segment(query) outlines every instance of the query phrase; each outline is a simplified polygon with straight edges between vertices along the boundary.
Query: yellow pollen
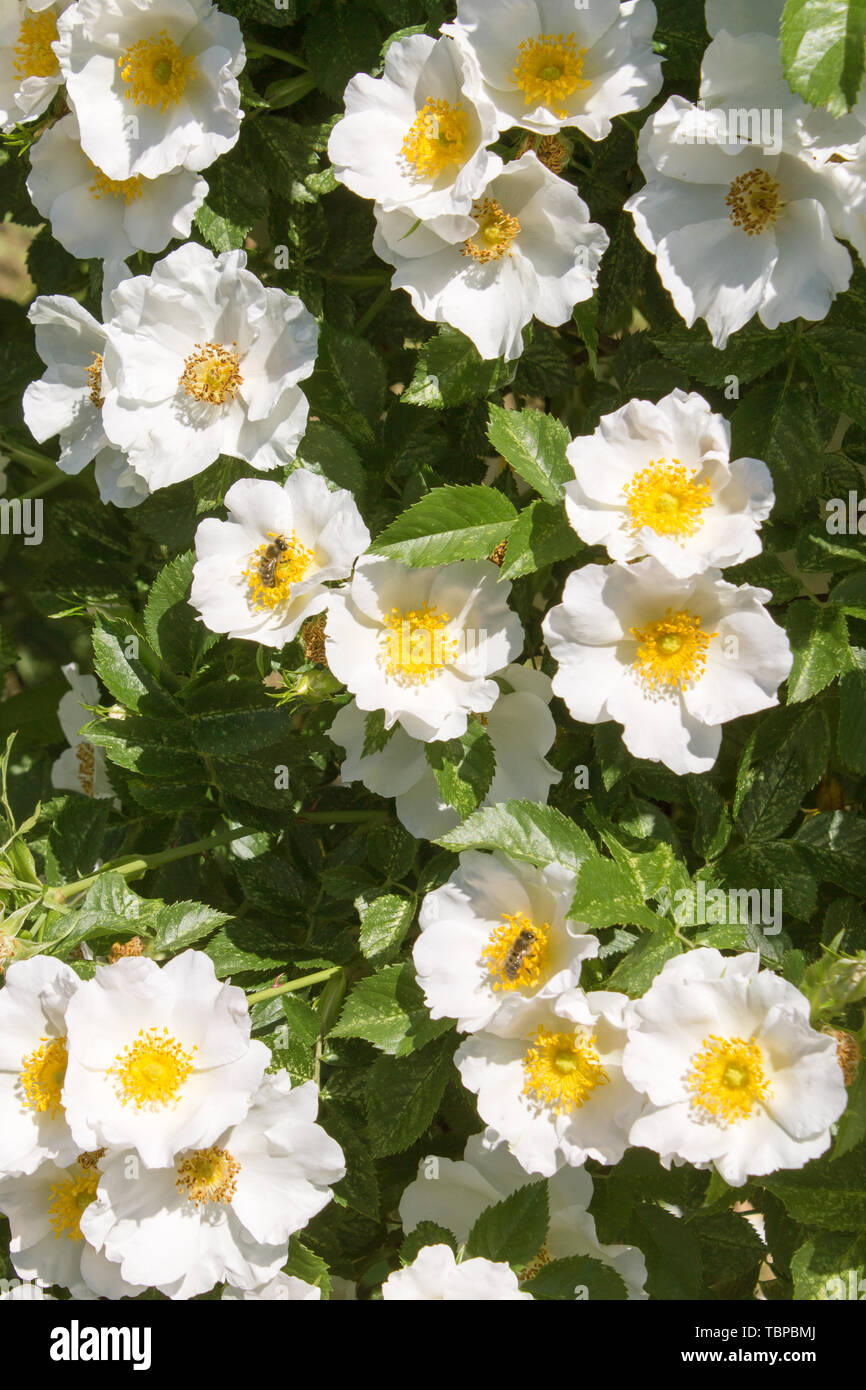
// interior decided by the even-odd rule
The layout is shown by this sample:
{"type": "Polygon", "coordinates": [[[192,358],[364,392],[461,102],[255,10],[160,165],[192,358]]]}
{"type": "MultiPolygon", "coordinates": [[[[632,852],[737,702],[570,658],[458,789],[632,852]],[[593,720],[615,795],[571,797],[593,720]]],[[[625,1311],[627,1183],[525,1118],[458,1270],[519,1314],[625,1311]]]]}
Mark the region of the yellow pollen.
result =
{"type": "MultiPolygon", "coordinates": [[[[244,380],[239,370],[239,354],[219,344],[209,343],[203,344],[195,343],[196,352],[187,357],[179,383],[190,396],[202,402],[221,405],[234,398],[237,390],[244,380]]],[[[232,349],[236,348],[238,344],[232,343],[232,349]]]]}
{"type": "MultiPolygon", "coordinates": [[[[93,352],[91,365],[85,370],[90,383],[90,400],[97,409],[101,409],[104,402],[102,391],[102,381],[103,359],[101,354],[93,352]]],[[[91,745],[81,745],[89,748],[91,745]]]]}
{"type": "Polygon", "coordinates": [[[577,90],[591,86],[591,82],[581,77],[586,49],[576,49],[574,32],[567,35],[539,34],[537,38],[524,40],[519,47],[517,63],[512,72],[512,79],[523,93],[526,106],[543,105],[554,112],[558,119],[565,120],[569,114],[566,109],[560,109],[563,99],[571,95],[577,90]]]}
{"type": "Polygon", "coordinates": [[[482,954],[482,963],[494,978],[493,989],[508,991],[533,988],[538,984],[547,966],[547,949],[551,927],[546,923],[536,927],[524,913],[503,914],[502,923],[496,927],[482,954]]]}
{"type": "Polygon", "coordinates": [[[774,224],[785,205],[780,200],[780,184],[765,170],[755,168],[741,175],[732,182],[725,201],[731,209],[730,218],[735,227],[740,227],[750,236],[763,233],[768,227],[774,224]]]}
{"type": "Polygon", "coordinates": [[[96,1198],[100,1174],[96,1167],[91,1167],[61,1183],[53,1184],[50,1189],[51,1200],[48,1205],[49,1221],[54,1230],[55,1239],[64,1237],[79,1243],[84,1239],[80,1229],[81,1215],[96,1198]]]}
{"type": "Polygon", "coordinates": [[[596,1037],[553,1032],[540,1027],[524,1059],[525,1082],[523,1093],[561,1115],[583,1106],[597,1087],[607,1083],[610,1079],[599,1058],[596,1037]]]}
{"type": "Polygon", "coordinates": [[[520,1284],[526,1282],[532,1279],[547,1265],[551,1262],[551,1257],[545,1244],[542,1247],[534,1258],[522,1271],[518,1276],[520,1284]]]}
{"type": "Polygon", "coordinates": [[[180,1162],[177,1171],[176,1187],[194,1206],[202,1206],[208,1203],[230,1204],[235,1194],[237,1178],[242,1166],[227,1150],[216,1147],[189,1152],[180,1162]]]}
{"type": "Polygon", "coordinates": [[[64,1083],[68,1059],[65,1039],[59,1038],[49,1039],[44,1037],[40,1040],[42,1045],[22,1059],[22,1069],[19,1079],[24,1092],[23,1107],[41,1113],[47,1113],[52,1119],[64,1113],[61,1096],[64,1083]]]}
{"type": "Polygon", "coordinates": [[[137,105],[160,106],[164,112],[182,99],[188,81],[195,76],[194,59],[184,55],[164,29],[157,36],[136,40],[118,60],[121,76],[126,86],[124,97],[137,105]]]}
{"type": "Polygon", "coordinates": [[[259,546],[251,555],[248,567],[243,573],[249,584],[249,601],[252,607],[272,610],[291,597],[291,586],[301,581],[315,560],[315,552],[302,545],[293,530],[288,536],[273,532],[268,533],[272,540],[259,546]]]}
{"type": "Polygon", "coordinates": [[[78,777],[83,793],[88,796],[93,796],[95,775],[95,750],[89,742],[83,741],[76,746],[76,758],[78,769],[78,777]]]}
{"type": "Polygon", "coordinates": [[[89,191],[95,200],[108,196],[117,198],[122,197],[127,204],[142,197],[144,178],[139,175],[123,180],[115,180],[110,178],[90,160],[89,162],[93,175],[93,181],[89,187],[89,191]]]}
{"type": "Polygon", "coordinates": [[[59,63],[51,45],[58,37],[56,17],[52,11],[44,11],[38,14],[28,14],[21,23],[18,39],[14,47],[14,70],[17,77],[24,79],[31,77],[49,77],[59,74],[59,63]]]}
{"type": "Polygon", "coordinates": [[[457,656],[458,640],[445,634],[450,615],[424,603],[420,610],[401,611],[395,607],[385,619],[386,632],[379,641],[387,675],[403,684],[424,684],[430,679],[440,675],[446,664],[457,656]]]}
{"type": "Polygon", "coordinates": [[[749,1117],[756,1104],[762,1104],[771,1094],[771,1088],[764,1074],[764,1057],[760,1047],[755,1041],[736,1037],[728,1039],[710,1034],[702,1043],[702,1051],[694,1056],[686,1080],[692,1094],[691,1104],[717,1120],[727,1123],[749,1117]]]}
{"type": "Polygon", "coordinates": [[[639,628],[630,628],[631,634],[639,643],[634,669],[651,688],[682,688],[702,677],[706,663],[709,641],[718,634],[703,632],[700,617],[684,611],[674,613],[669,607],[663,618],[639,628]]]}
{"type": "Polygon", "coordinates": [[[633,528],[648,527],[660,535],[681,539],[692,535],[703,525],[703,510],[712,505],[710,484],[695,484],[696,470],[687,471],[675,458],[668,467],[663,458],[634,475],[624,489],[633,528]]]}
{"type": "Polygon", "coordinates": [[[413,168],[418,177],[434,179],[450,166],[463,164],[467,157],[466,143],[469,136],[469,118],[460,102],[453,106],[443,99],[429,99],[419,111],[402,144],[401,154],[413,168]]]}
{"type": "Polygon", "coordinates": [[[135,1041],[115,1058],[117,1066],[109,1069],[109,1074],[117,1075],[122,1105],[134,1104],[137,1109],[169,1104],[178,1100],[185,1082],[193,1068],[193,1054],[198,1050],[194,1046],[191,1052],[185,1051],[177,1040],[164,1027],[161,1035],[154,1026],[147,1030],[140,1030],[135,1041]]]}
{"type": "Polygon", "coordinates": [[[511,255],[511,246],[520,229],[520,224],[517,218],[505,213],[500,204],[496,200],[488,198],[481,204],[473,206],[472,215],[479,223],[478,231],[463,244],[461,255],[470,256],[482,263],[500,259],[506,254],[511,255]]]}

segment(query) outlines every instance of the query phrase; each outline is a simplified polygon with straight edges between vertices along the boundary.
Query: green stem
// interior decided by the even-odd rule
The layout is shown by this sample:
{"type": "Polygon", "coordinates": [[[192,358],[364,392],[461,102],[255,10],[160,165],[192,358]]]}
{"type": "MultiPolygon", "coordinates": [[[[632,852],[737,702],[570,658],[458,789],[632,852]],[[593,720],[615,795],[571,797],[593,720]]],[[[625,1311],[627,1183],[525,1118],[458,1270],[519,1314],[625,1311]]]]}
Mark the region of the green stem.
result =
{"type": "Polygon", "coordinates": [[[69,475],[59,471],[56,475],[45,480],[22,495],[22,500],[36,498],[52,491],[58,487],[69,481],[69,475]]]}
{"type": "Polygon", "coordinates": [[[354,331],[360,336],[387,304],[391,294],[390,282],[386,282],[383,286],[376,298],[358,322],[354,331]]]}
{"type": "Polygon", "coordinates": [[[53,469],[57,467],[56,461],[35,450],[0,439],[0,449],[22,462],[46,469],[53,469]]]}
{"type": "Polygon", "coordinates": [[[256,833],[254,827],[240,827],[213,835],[188,844],[149,855],[128,857],[108,862],[97,872],[87,877],[44,892],[42,901],[52,907],[88,890],[100,877],[109,872],[116,872],[128,877],[137,876],[153,868],[189,857],[229,843],[244,836],[256,833]]]}
{"type": "Polygon", "coordinates": [[[265,1002],[287,993],[296,991],[326,980],[343,969],[342,965],[329,968],[283,984],[247,995],[247,1002],[249,1006],[265,1002]]]}
{"type": "Polygon", "coordinates": [[[253,58],[264,56],[268,56],[297,67],[305,71],[309,70],[306,63],[295,55],[267,44],[254,41],[246,44],[247,57],[253,58]]]}

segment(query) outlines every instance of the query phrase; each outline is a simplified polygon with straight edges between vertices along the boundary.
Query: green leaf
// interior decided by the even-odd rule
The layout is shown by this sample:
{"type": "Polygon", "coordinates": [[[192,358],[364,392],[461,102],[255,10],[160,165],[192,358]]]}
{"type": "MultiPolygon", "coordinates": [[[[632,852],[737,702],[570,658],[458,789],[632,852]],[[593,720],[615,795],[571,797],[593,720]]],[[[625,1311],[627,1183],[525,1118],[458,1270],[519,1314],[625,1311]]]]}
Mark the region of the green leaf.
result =
{"type": "Polygon", "coordinates": [[[362,1038],[390,1056],[403,1057],[424,1047],[434,1038],[452,1028],[452,1020],[431,1020],[421,991],[416,982],[411,964],[407,962],[400,965],[387,966],[355,984],[346,1000],[338,1022],[328,1035],[332,1038],[362,1038]]]}
{"type": "Polygon", "coordinates": [[[595,1302],[602,1301],[625,1301],[628,1297],[626,1286],[615,1268],[591,1257],[578,1255],[551,1261],[545,1264],[533,1278],[521,1283],[522,1291],[530,1292],[534,1298],[542,1300],[571,1300],[595,1302]]]}
{"type": "Polygon", "coordinates": [[[151,587],[143,617],[145,633],[155,653],[175,671],[190,671],[196,657],[215,644],[220,638],[206,629],[189,603],[189,594],[195,557],[192,551],[178,556],[160,571],[151,587]]]}
{"type": "Polygon", "coordinates": [[[594,857],[583,863],[579,869],[575,895],[568,916],[597,930],[612,925],[636,924],[653,931],[663,927],[663,920],[646,905],[646,896],[634,870],[608,859],[594,857]]]}
{"type": "Polygon", "coordinates": [[[798,1301],[833,1301],[842,1300],[861,1301],[866,1293],[866,1238],[862,1233],[850,1231],[842,1232],[820,1231],[812,1232],[791,1258],[791,1270],[794,1288],[794,1299],[798,1301]]]}
{"type": "MultiPolygon", "coordinates": [[[[807,922],[814,910],[817,898],[817,886],[808,855],[792,839],[762,841],[753,846],[747,845],[724,854],[716,862],[716,868],[726,886],[747,891],[777,889],[782,893],[783,913],[807,922]]],[[[773,943],[777,940],[758,929],[755,940],[748,946],[744,943],[740,949],[754,949],[757,945],[768,958],[778,959],[778,953],[773,943]]]]}
{"type": "Polygon", "coordinates": [[[833,410],[846,413],[859,425],[866,426],[866,333],[837,324],[829,325],[818,324],[802,337],[800,344],[800,354],[803,362],[816,384],[821,403],[833,410]]]}
{"type": "Polygon", "coordinates": [[[594,295],[591,299],[583,301],[574,307],[572,317],[586,348],[590,366],[593,376],[598,376],[598,339],[597,318],[598,304],[597,299],[594,295]]]}
{"type": "Polygon", "coordinates": [[[852,665],[849,649],[847,623],[843,612],[830,605],[820,605],[808,599],[791,604],[785,615],[785,623],[793,653],[793,667],[787,683],[787,702],[791,704],[805,700],[823,689],[839,675],[848,670],[852,665]]]}
{"type": "Polygon", "coordinates": [[[330,1275],[326,1262],[303,1245],[297,1235],[292,1235],[289,1240],[288,1259],[283,1268],[286,1273],[302,1280],[307,1283],[320,1287],[325,1295],[329,1294],[331,1287],[330,1275]]]}
{"type": "Polygon", "coordinates": [[[401,515],[378,536],[371,548],[373,552],[411,566],[439,565],[467,559],[485,559],[509,533],[517,515],[515,508],[504,494],[490,487],[479,485],[449,486],[435,488],[401,515]]]}
{"type": "Polygon", "coordinates": [[[866,1066],[861,1062],[855,1077],[848,1090],[848,1101],[846,1109],[840,1119],[832,1156],[834,1160],[840,1158],[861,1144],[866,1137],[866,1066]]]}
{"type": "Polygon", "coordinates": [[[866,673],[856,669],[845,674],[840,683],[840,712],[837,736],[837,748],[839,756],[846,767],[859,774],[866,774],[866,673]]]}
{"type": "Polygon", "coordinates": [[[519,513],[510,533],[503,565],[500,571],[500,580],[510,581],[578,554],[585,547],[568,522],[561,504],[550,504],[537,499],[519,513]]]}
{"type": "Polygon", "coordinates": [[[781,22],[781,53],[784,72],[791,88],[812,106],[827,106],[834,116],[842,115],[855,104],[864,73],[864,43],[866,39],[866,3],[862,0],[787,0],[781,22]]]}
{"type": "Polygon", "coordinates": [[[331,425],[318,421],[312,421],[308,425],[299,449],[299,458],[307,468],[319,474],[337,486],[352,492],[358,498],[366,489],[366,477],[357,449],[342,433],[331,425]]]}
{"type": "Polygon", "coordinates": [[[401,397],[401,403],[440,410],[469,403],[486,396],[512,379],[516,365],[503,363],[500,359],[485,362],[467,337],[452,328],[441,328],[439,334],[427,342],[421,352],[414,376],[401,397]]]}
{"type": "Polygon", "coordinates": [[[422,1248],[432,1245],[448,1245],[456,1255],[459,1243],[453,1233],[431,1221],[422,1221],[407,1235],[400,1248],[400,1259],[404,1267],[413,1263],[422,1248]]]}
{"type": "MultiPolygon", "coordinates": [[[[787,324],[770,331],[755,318],[731,337],[725,349],[715,348],[705,325],[701,321],[690,329],[679,321],[663,333],[653,334],[652,340],[661,353],[700,382],[716,387],[724,386],[728,378],[734,376],[741,385],[763,375],[785,359],[790,350],[794,332],[787,324]]],[[[781,391],[777,385],[772,388],[777,399],[781,391]]]]}
{"type": "Polygon", "coordinates": [[[697,1238],[702,1255],[703,1277],[706,1284],[720,1299],[751,1298],[757,1284],[759,1272],[767,1254],[766,1247],[757,1232],[742,1214],[728,1210],[712,1212],[700,1212],[688,1221],[690,1232],[697,1238]]]}
{"type": "Polygon", "coordinates": [[[570,440],[569,432],[555,417],[536,410],[508,411],[491,403],[488,437],[493,447],[519,475],[537,491],[547,503],[560,502],[564,496],[564,484],[574,475],[565,453],[570,440]]]}
{"type": "Polygon", "coordinates": [[[178,902],[162,907],[153,919],[150,928],[154,933],[154,944],[156,949],[175,953],[185,949],[208,935],[230,919],[230,915],[195,902],[178,902]]]}
{"type": "Polygon", "coordinates": [[[807,818],[794,835],[795,844],[804,847],[808,852],[820,877],[833,882],[846,890],[860,881],[863,864],[866,859],[866,819],[846,812],[822,812],[807,818]]]}
{"type": "MultiPolygon", "coordinates": [[[[749,767],[747,788],[740,793],[740,776],[735,812],[738,829],[746,840],[774,839],[789,825],[801,808],[805,796],[820,780],[829,759],[830,732],[825,711],[817,706],[808,706],[790,725],[779,747],[756,767],[749,767]]],[[[748,758],[752,740],[743,755],[748,758]]]]}
{"type": "Polygon", "coordinates": [[[138,659],[140,637],[117,624],[110,627],[97,625],[93,631],[94,664],[100,679],[116,700],[135,712],[150,716],[171,719],[177,717],[178,711],[175,703],[138,659]]]}
{"type": "Polygon", "coordinates": [[[361,923],[360,934],[360,946],[365,957],[375,963],[387,961],[398,951],[407,932],[411,926],[414,918],[414,904],[412,900],[395,893],[385,893],[368,903],[359,898],[361,923]]]}
{"type": "MultiPolygon", "coordinates": [[[[232,683],[206,687],[189,700],[187,707],[189,714],[189,728],[194,745],[204,754],[228,757],[234,759],[252,751],[275,745],[281,738],[290,739],[293,715],[287,707],[278,705],[268,699],[260,683],[253,680],[242,680],[232,683]]],[[[281,754],[274,762],[289,762],[288,753],[285,757],[281,754]]]]}
{"type": "Polygon", "coordinates": [[[381,709],[365,714],[365,733],[362,754],[364,758],[383,750],[395,733],[399,724],[395,722],[389,729],[385,728],[385,713],[381,709]]]}
{"type": "Polygon", "coordinates": [[[732,443],[731,458],[754,457],[766,462],[772,473],[776,497],[774,519],[801,520],[804,508],[812,504],[821,487],[823,441],[820,434],[813,394],[807,387],[791,387],[784,389],[775,383],[760,383],[745,394],[731,417],[732,443]]]}
{"type": "Polygon", "coordinates": [[[547,1236],[549,1213],[547,1179],[525,1184],[501,1201],[485,1208],[473,1226],[466,1241],[466,1258],[480,1257],[496,1262],[504,1262],[519,1267],[527,1265],[539,1251],[547,1236]]]}
{"type": "Polygon", "coordinates": [[[385,390],[385,372],[381,356],[365,340],[326,325],[321,329],[315,372],[304,385],[304,392],[310,402],[311,412],[343,433],[356,445],[369,446],[374,444],[378,435],[385,390]]]}
{"type": "Polygon", "coordinates": [[[498,850],[514,859],[542,866],[556,862],[576,871],[588,858],[597,853],[587,833],[554,808],[523,800],[510,800],[492,807],[484,807],[474,813],[464,823],[434,842],[457,852],[468,849],[498,850]]]}
{"type": "Polygon", "coordinates": [[[754,1180],[781,1199],[790,1217],[812,1228],[846,1231],[856,1230],[866,1225],[866,1148],[860,1147],[832,1161],[826,1156],[808,1163],[802,1170],[782,1171],[754,1180]]]}
{"type": "Polygon", "coordinates": [[[380,1156],[401,1153],[424,1134],[432,1122],[447,1084],[453,1074],[453,1038],[443,1038],[435,1040],[408,1056],[395,1057],[387,1056],[378,1059],[369,1070],[366,1085],[366,1098],[369,1130],[374,1153],[380,1156]]]}
{"type": "Polygon", "coordinates": [[[682,952],[683,948],[671,925],[667,924],[653,932],[642,935],[605,982],[605,988],[622,991],[632,997],[640,997],[648,988],[666,962],[682,952]]]}
{"type": "Polygon", "coordinates": [[[705,1296],[702,1274],[703,1268],[701,1249],[696,1237],[685,1221],[658,1207],[644,1202],[635,1209],[626,1231],[626,1240],[638,1246],[645,1256],[648,1271],[647,1290],[651,1299],[678,1300],[698,1299],[705,1296]]]}
{"type": "Polygon", "coordinates": [[[466,732],[462,737],[446,741],[432,741],[424,744],[426,759],[435,776],[439,791],[444,800],[457,811],[462,820],[470,815],[484,799],[490,789],[496,770],[496,757],[489,734],[479,719],[474,718],[469,721],[466,732]]]}

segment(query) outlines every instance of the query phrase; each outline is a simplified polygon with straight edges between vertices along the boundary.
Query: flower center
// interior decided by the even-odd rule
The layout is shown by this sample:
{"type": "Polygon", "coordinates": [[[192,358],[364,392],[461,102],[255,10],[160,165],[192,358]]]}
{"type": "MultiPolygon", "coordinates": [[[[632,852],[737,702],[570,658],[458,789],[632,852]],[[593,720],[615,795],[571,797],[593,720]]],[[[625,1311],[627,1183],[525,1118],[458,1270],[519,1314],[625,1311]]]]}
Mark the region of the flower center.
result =
{"type": "Polygon", "coordinates": [[[488,198],[482,204],[473,206],[472,216],[479,222],[478,231],[463,244],[461,255],[470,256],[482,263],[502,258],[506,254],[511,254],[510,247],[520,230],[520,224],[517,218],[507,214],[496,200],[488,198]]]}
{"type": "Polygon", "coordinates": [[[300,582],[315,560],[315,552],[303,546],[293,530],[289,536],[269,532],[270,541],[259,546],[250,557],[249,567],[242,573],[249,583],[249,600],[252,607],[271,610],[290,598],[292,585],[300,582]]]}
{"type": "Polygon", "coordinates": [[[16,76],[23,79],[34,77],[49,77],[59,73],[59,63],[51,45],[58,37],[58,33],[55,14],[49,10],[38,14],[29,14],[22,20],[17,41],[14,48],[14,69],[16,76]]]}
{"type": "Polygon", "coordinates": [[[424,603],[420,610],[403,611],[394,607],[384,621],[386,631],[380,640],[387,675],[404,684],[423,684],[439,675],[447,662],[457,655],[457,640],[445,634],[450,615],[424,603]]]}
{"type": "Polygon", "coordinates": [[[116,1057],[117,1066],[109,1069],[109,1074],[117,1075],[122,1104],[133,1103],[138,1109],[175,1102],[179,1099],[183,1086],[193,1067],[193,1057],[196,1047],[190,1052],[185,1051],[177,1040],[164,1027],[161,1036],[156,1027],[140,1030],[135,1041],[116,1057]]]}
{"type": "Polygon", "coordinates": [[[547,1265],[551,1262],[551,1257],[547,1249],[546,1245],[542,1245],[536,1256],[522,1271],[518,1276],[520,1284],[526,1282],[532,1279],[547,1265]]]}
{"type": "MultiPolygon", "coordinates": [[[[95,775],[95,749],[89,742],[83,741],[76,746],[76,757],[78,772],[78,779],[84,794],[88,796],[93,796],[95,775]]],[[[100,398],[99,404],[103,403],[100,398]]]]}
{"type": "Polygon", "coordinates": [[[57,1038],[52,1039],[42,1038],[40,1047],[22,1059],[22,1069],[19,1079],[24,1092],[23,1104],[25,1108],[41,1113],[47,1113],[52,1119],[64,1112],[61,1097],[67,1067],[68,1057],[65,1039],[57,1038]]]}
{"type": "Polygon", "coordinates": [[[467,157],[466,144],[469,134],[469,118],[460,102],[453,106],[443,99],[429,99],[419,111],[402,144],[401,154],[414,169],[416,176],[435,180],[450,165],[462,165],[467,157]]]}
{"type": "MultiPolygon", "coordinates": [[[[90,383],[90,400],[97,409],[101,409],[104,403],[102,392],[103,356],[93,351],[91,365],[85,370],[90,383]]],[[[89,747],[91,745],[81,745],[89,747]]]]}
{"type": "Polygon", "coordinates": [[[89,191],[94,199],[99,199],[107,196],[122,197],[127,204],[140,198],[143,190],[143,177],[139,175],[123,180],[115,180],[108,177],[92,161],[88,161],[93,173],[93,181],[89,187],[89,191]]]}
{"type": "Polygon", "coordinates": [[[215,1146],[205,1149],[192,1151],[181,1160],[177,1169],[176,1187],[193,1205],[200,1206],[210,1203],[230,1204],[235,1194],[237,1177],[242,1165],[226,1150],[215,1146]]]}
{"type": "Polygon", "coordinates": [[[179,103],[183,96],[187,82],[195,75],[193,58],[185,55],[163,29],[156,37],[136,40],[118,60],[121,76],[126,85],[125,98],[137,105],[160,106],[164,112],[172,105],[179,103]]]}
{"type": "Polygon", "coordinates": [[[524,1059],[525,1082],[523,1093],[550,1107],[557,1114],[565,1114],[583,1106],[596,1088],[610,1080],[599,1058],[594,1035],[575,1035],[553,1032],[540,1027],[524,1059]]]}
{"type": "Polygon", "coordinates": [[[676,612],[668,609],[664,617],[641,628],[631,628],[630,632],[639,644],[633,668],[650,687],[675,687],[681,689],[702,677],[706,662],[708,645],[715,632],[707,633],[702,630],[700,617],[684,611],[676,612]]]}
{"type": "Polygon", "coordinates": [[[692,1058],[692,1069],[685,1078],[692,1093],[692,1106],[701,1108],[710,1116],[726,1124],[748,1117],[755,1105],[764,1102],[772,1092],[764,1074],[762,1050],[755,1041],[709,1035],[702,1043],[702,1051],[692,1058]]]}
{"type": "MultiPolygon", "coordinates": [[[[223,404],[233,398],[244,379],[239,370],[239,354],[222,345],[211,343],[195,343],[197,351],[186,358],[179,384],[194,399],[211,404],[223,404]]],[[[232,349],[238,345],[233,342],[232,349]]]]}
{"type": "Polygon", "coordinates": [[[532,988],[538,984],[547,964],[547,948],[550,931],[549,924],[535,926],[524,913],[504,914],[502,922],[493,932],[482,954],[482,961],[491,975],[496,977],[492,989],[507,991],[532,988]]]}
{"type": "Polygon", "coordinates": [[[569,114],[567,110],[558,108],[564,100],[579,88],[588,88],[592,83],[581,76],[586,49],[576,49],[573,32],[568,35],[539,34],[537,38],[524,40],[519,46],[517,63],[512,72],[512,79],[524,94],[526,105],[544,105],[554,112],[558,119],[565,120],[569,114]]]}
{"type": "Polygon", "coordinates": [[[775,223],[784,206],[780,200],[780,184],[765,170],[756,168],[741,175],[732,182],[725,201],[731,209],[730,218],[735,227],[741,227],[749,236],[763,233],[767,228],[775,223]]]}
{"type": "Polygon", "coordinates": [[[675,458],[672,466],[665,466],[665,460],[661,459],[635,475],[624,488],[633,529],[646,525],[660,535],[683,539],[691,535],[703,525],[703,510],[712,504],[710,484],[695,484],[696,470],[687,471],[675,458]]]}
{"type": "Polygon", "coordinates": [[[91,1167],[61,1183],[52,1185],[50,1189],[51,1200],[48,1205],[49,1221],[54,1230],[55,1238],[59,1240],[62,1236],[79,1243],[84,1239],[80,1229],[81,1215],[96,1198],[100,1174],[96,1167],[91,1167]]]}

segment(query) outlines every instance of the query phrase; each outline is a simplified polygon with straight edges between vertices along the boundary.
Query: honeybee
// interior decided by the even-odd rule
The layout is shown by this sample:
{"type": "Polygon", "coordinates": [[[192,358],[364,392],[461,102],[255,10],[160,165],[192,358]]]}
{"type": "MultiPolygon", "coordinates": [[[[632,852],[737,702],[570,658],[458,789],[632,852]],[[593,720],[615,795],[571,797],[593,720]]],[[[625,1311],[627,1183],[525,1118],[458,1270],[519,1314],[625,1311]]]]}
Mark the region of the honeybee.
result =
{"type": "Polygon", "coordinates": [[[515,981],[525,960],[537,938],[537,933],[531,929],[523,929],[519,933],[512,944],[505,959],[503,970],[506,979],[510,982],[515,981]]]}
{"type": "Polygon", "coordinates": [[[259,563],[259,576],[263,585],[268,588],[274,587],[276,583],[276,572],[278,564],[289,549],[289,542],[281,535],[277,535],[266,547],[259,563]]]}

